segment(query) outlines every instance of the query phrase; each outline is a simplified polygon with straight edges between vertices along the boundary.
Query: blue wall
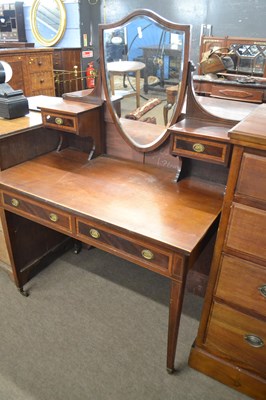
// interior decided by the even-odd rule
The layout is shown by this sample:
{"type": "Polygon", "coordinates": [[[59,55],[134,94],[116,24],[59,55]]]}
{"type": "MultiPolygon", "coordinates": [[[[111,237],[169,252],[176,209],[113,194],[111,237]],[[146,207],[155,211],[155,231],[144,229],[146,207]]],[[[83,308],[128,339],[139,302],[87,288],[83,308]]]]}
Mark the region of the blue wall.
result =
{"type": "MultiPolygon", "coordinates": [[[[65,33],[63,37],[54,47],[60,47],[64,48],[79,47],[81,46],[80,39],[80,19],[79,2],[74,2],[72,3],[65,3],[66,12],[67,18],[67,27],[65,33]]],[[[37,42],[31,31],[30,18],[30,12],[31,6],[27,4],[24,8],[24,15],[26,35],[27,41],[31,43],[35,43],[35,47],[43,47],[43,45],[37,42]]]]}

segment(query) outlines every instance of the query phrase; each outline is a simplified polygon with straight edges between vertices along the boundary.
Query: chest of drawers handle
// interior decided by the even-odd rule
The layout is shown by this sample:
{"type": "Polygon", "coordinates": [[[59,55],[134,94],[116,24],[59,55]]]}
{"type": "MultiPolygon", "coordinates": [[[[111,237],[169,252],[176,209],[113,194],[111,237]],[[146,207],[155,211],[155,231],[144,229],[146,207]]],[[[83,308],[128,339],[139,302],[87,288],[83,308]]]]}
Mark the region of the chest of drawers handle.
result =
{"type": "Polygon", "coordinates": [[[58,117],[55,118],[55,123],[58,125],[62,125],[64,122],[62,118],[58,117]]]}
{"type": "Polygon", "coordinates": [[[251,346],[256,348],[260,348],[264,346],[264,342],[263,341],[260,337],[253,334],[248,334],[244,335],[244,337],[245,341],[251,346]]]}
{"type": "Polygon", "coordinates": [[[147,249],[143,249],[141,252],[142,257],[148,260],[152,260],[154,257],[154,256],[153,252],[147,249]]]}
{"type": "Polygon", "coordinates": [[[100,232],[97,230],[92,228],[92,229],[89,230],[90,236],[94,238],[95,239],[101,238],[100,237],[100,232]]]}
{"type": "Polygon", "coordinates": [[[53,222],[57,222],[58,220],[58,216],[54,213],[50,213],[49,215],[49,219],[53,222]]]}
{"type": "Polygon", "coordinates": [[[260,287],[258,289],[261,295],[266,298],[266,284],[265,284],[260,287]]]}
{"type": "Polygon", "coordinates": [[[196,153],[200,153],[204,152],[205,148],[203,144],[199,143],[194,143],[192,147],[193,147],[193,151],[198,152],[196,153]]]}
{"type": "Polygon", "coordinates": [[[18,207],[19,205],[19,200],[15,199],[17,198],[13,198],[11,199],[11,203],[14,207],[18,207]]]}

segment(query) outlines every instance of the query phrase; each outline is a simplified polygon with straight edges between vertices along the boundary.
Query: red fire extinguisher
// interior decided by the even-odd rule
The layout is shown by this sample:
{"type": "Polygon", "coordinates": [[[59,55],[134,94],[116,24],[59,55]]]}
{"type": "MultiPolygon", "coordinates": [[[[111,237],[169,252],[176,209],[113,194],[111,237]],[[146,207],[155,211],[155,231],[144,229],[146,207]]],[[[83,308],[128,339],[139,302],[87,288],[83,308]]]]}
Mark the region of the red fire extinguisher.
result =
{"type": "Polygon", "coordinates": [[[95,87],[95,81],[96,73],[93,62],[89,62],[91,63],[88,63],[88,66],[86,70],[86,74],[87,88],[91,89],[95,87]]]}

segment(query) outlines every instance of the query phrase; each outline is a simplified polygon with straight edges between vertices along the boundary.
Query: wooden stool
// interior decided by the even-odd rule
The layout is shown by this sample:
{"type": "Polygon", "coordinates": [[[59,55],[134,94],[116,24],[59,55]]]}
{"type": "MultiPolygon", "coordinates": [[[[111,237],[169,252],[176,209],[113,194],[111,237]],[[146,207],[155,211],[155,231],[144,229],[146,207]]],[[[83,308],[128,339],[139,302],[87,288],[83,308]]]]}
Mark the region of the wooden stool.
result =
{"type": "Polygon", "coordinates": [[[163,110],[164,116],[164,122],[166,126],[168,122],[168,112],[173,106],[176,102],[176,100],[178,92],[178,85],[174,85],[176,86],[172,86],[166,87],[166,92],[167,100],[166,105],[165,105],[163,110]]]}

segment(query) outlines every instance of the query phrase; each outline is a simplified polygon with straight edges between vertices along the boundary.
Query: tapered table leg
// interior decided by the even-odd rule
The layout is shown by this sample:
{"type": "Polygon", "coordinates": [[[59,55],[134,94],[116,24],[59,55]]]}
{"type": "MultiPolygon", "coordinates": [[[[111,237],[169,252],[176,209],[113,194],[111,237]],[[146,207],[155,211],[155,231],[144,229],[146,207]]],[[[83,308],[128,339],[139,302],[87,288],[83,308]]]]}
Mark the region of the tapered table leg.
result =
{"type": "Polygon", "coordinates": [[[171,290],[170,295],[169,314],[168,334],[167,355],[167,370],[170,374],[174,372],[174,367],[175,357],[179,327],[182,308],[184,292],[186,279],[184,278],[183,282],[171,281],[171,290]]]}

